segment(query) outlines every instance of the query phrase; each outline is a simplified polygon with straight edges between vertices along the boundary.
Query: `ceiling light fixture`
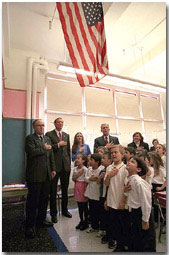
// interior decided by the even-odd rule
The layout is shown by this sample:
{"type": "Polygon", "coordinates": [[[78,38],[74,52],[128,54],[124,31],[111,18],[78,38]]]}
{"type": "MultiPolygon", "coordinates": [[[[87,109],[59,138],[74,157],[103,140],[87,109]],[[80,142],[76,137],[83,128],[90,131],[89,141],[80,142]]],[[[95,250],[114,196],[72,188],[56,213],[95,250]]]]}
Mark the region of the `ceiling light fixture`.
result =
{"type": "Polygon", "coordinates": [[[55,7],[54,12],[52,18],[49,22],[49,30],[53,29],[52,28],[52,25],[56,11],[56,4],[55,7]]]}

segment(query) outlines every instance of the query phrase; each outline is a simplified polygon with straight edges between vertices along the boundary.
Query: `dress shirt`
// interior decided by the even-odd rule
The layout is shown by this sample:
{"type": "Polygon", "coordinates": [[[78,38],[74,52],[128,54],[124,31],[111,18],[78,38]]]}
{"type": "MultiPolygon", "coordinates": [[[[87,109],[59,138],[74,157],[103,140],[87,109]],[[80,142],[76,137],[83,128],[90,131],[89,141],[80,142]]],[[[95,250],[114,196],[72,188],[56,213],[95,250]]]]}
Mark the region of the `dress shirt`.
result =
{"type": "Polygon", "coordinates": [[[105,143],[107,141],[108,144],[109,142],[109,134],[108,136],[104,136],[105,143]]]}
{"type": "Polygon", "coordinates": [[[152,167],[148,167],[151,172],[151,173],[148,177],[147,174],[145,179],[151,186],[153,178],[154,174],[154,168],[152,167]]]}
{"type": "Polygon", "coordinates": [[[85,182],[85,176],[87,169],[88,171],[87,167],[84,166],[80,169],[78,169],[77,165],[75,168],[74,166],[73,172],[73,176],[75,173],[75,175],[79,173],[79,170],[80,172],[83,168],[84,170],[84,171],[82,175],[78,177],[76,181],[81,182],[85,182]]]}
{"type": "Polygon", "coordinates": [[[110,182],[107,195],[107,205],[112,208],[114,209],[118,209],[119,204],[123,196],[124,192],[124,187],[126,179],[127,175],[128,177],[128,171],[126,170],[126,166],[123,162],[116,166],[114,166],[114,163],[108,167],[107,166],[105,177],[106,178],[108,173],[114,168],[119,169],[118,174],[110,178],[110,182]]]}
{"type": "Polygon", "coordinates": [[[159,170],[159,174],[157,176],[153,177],[152,182],[152,183],[157,184],[163,184],[166,178],[166,169],[164,167],[160,166],[159,170]]]}
{"type": "Polygon", "coordinates": [[[43,142],[44,140],[44,136],[42,135],[38,135],[39,139],[43,142]]]}
{"type": "Polygon", "coordinates": [[[131,190],[125,193],[125,194],[128,198],[127,202],[129,207],[129,212],[130,210],[130,208],[137,209],[141,207],[142,213],[142,220],[148,223],[151,211],[152,199],[151,189],[151,185],[147,183],[144,179],[142,179],[139,175],[135,174],[128,177],[129,184],[131,185],[131,190]]]}
{"type": "Polygon", "coordinates": [[[140,146],[140,142],[136,142],[138,143],[134,142],[137,148],[138,147],[140,146]]]}
{"type": "Polygon", "coordinates": [[[166,156],[164,154],[161,158],[163,162],[164,167],[166,168],[166,156]]]}
{"type": "Polygon", "coordinates": [[[100,192],[99,190],[100,184],[97,183],[97,181],[90,181],[89,179],[93,174],[96,177],[98,177],[100,172],[104,167],[100,167],[96,169],[91,169],[93,168],[89,167],[87,173],[86,171],[85,179],[88,184],[85,192],[84,195],[90,199],[94,200],[98,200],[99,201],[100,196],[100,192]]]}
{"type": "Polygon", "coordinates": [[[89,146],[90,145],[84,144],[80,145],[83,147],[85,147],[84,151],[80,152],[79,147],[77,147],[77,149],[76,153],[72,153],[72,161],[74,162],[76,158],[77,154],[81,153],[85,153],[87,155],[91,154],[91,152],[89,146]]]}
{"type": "MultiPolygon", "coordinates": [[[[60,137],[59,134],[59,132],[62,136],[62,131],[57,131],[59,130],[55,129],[56,135],[57,133],[58,139],[60,137]]],[[[58,143],[58,149],[60,147],[58,143]]]]}

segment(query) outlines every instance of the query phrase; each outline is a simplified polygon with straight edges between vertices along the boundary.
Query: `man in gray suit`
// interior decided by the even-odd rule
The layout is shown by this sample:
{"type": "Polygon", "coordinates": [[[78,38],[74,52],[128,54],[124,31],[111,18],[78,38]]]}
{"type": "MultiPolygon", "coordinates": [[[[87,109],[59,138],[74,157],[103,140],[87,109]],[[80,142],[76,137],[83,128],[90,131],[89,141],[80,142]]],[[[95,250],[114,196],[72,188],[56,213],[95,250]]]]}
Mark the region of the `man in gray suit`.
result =
{"type": "Polygon", "coordinates": [[[118,144],[119,144],[119,141],[117,137],[111,136],[109,134],[110,131],[109,124],[106,123],[102,124],[101,125],[101,131],[103,134],[103,136],[96,138],[94,142],[94,154],[99,146],[103,146],[107,148],[108,149],[112,148],[113,145],[118,144]]]}
{"type": "Polygon", "coordinates": [[[56,175],[51,184],[50,201],[50,213],[52,220],[52,222],[56,223],[57,221],[57,212],[56,199],[57,187],[58,179],[60,178],[62,194],[62,215],[66,217],[71,218],[72,216],[68,210],[67,208],[68,204],[68,192],[69,180],[71,168],[70,146],[70,142],[69,135],[66,133],[62,131],[63,125],[63,119],[59,117],[54,121],[55,129],[51,131],[46,133],[46,134],[50,139],[52,143],[52,146],[54,154],[56,166],[56,175]]]}
{"type": "Polygon", "coordinates": [[[44,227],[48,227],[53,226],[53,223],[45,220],[49,196],[50,188],[50,181],[56,174],[55,162],[50,139],[44,135],[44,123],[41,119],[36,119],[33,123],[34,134],[31,134],[26,137],[25,150],[27,155],[26,178],[28,190],[26,205],[26,224],[25,234],[26,238],[35,238],[35,225],[37,228],[44,227]]]}

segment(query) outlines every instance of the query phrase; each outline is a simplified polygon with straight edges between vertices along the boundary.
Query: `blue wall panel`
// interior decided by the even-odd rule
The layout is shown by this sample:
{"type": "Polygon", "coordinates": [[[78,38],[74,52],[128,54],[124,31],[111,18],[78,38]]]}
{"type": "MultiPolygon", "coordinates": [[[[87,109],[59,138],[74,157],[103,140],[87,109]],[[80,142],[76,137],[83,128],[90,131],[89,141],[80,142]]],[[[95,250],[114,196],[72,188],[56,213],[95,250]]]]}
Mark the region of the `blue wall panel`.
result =
{"type": "Polygon", "coordinates": [[[2,185],[13,182],[25,182],[25,148],[25,138],[27,134],[26,133],[26,127],[31,125],[31,120],[8,119],[7,119],[3,119],[2,122],[2,185]]]}

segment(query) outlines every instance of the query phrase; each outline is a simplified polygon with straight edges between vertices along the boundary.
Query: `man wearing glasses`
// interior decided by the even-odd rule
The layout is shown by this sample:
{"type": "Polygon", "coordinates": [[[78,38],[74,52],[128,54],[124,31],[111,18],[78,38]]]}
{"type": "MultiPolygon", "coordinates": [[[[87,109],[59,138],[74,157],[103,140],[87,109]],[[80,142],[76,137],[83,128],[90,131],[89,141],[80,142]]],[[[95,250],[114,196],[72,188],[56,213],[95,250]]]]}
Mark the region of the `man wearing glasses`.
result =
{"type": "Polygon", "coordinates": [[[54,157],[50,139],[44,135],[44,123],[41,119],[36,119],[33,123],[34,134],[31,134],[26,137],[25,148],[26,153],[27,157],[26,176],[26,180],[28,189],[28,194],[26,204],[26,221],[25,238],[35,238],[35,227],[39,228],[44,227],[49,227],[53,225],[53,223],[46,221],[46,214],[47,208],[50,189],[50,182],[52,178],[56,175],[56,171],[54,157]]]}

